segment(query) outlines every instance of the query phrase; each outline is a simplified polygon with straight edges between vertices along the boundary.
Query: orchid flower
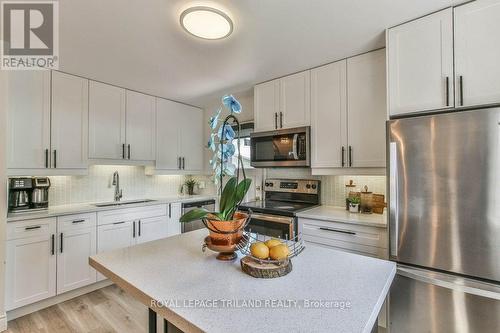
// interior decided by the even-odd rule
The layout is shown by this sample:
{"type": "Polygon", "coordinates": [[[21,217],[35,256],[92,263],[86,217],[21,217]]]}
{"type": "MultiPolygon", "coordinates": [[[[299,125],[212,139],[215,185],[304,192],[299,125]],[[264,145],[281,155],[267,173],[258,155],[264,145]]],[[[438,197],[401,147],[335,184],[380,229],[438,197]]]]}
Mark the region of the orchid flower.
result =
{"type": "Polygon", "coordinates": [[[231,113],[237,113],[237,114],[241,113],[242,109],[241,104],[231,95],[225,95],[222,99],[222,103],[226,106],[231,113]]]}

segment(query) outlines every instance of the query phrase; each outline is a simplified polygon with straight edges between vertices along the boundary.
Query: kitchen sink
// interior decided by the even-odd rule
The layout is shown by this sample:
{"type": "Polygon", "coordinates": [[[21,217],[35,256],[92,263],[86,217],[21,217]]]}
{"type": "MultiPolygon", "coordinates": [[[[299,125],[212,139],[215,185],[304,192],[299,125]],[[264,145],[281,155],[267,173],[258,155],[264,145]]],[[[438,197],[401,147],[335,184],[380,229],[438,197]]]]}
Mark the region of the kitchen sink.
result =
{"type": "Polygon", "coordinates": [[[109,202],[97,203],[93,204],[94,206],[99,207],[119,206],[134,204],[145,203],[156,201],[157,200],[147,199],[143,199],[139,200],[132,200],[113,202],[109,202]]]}

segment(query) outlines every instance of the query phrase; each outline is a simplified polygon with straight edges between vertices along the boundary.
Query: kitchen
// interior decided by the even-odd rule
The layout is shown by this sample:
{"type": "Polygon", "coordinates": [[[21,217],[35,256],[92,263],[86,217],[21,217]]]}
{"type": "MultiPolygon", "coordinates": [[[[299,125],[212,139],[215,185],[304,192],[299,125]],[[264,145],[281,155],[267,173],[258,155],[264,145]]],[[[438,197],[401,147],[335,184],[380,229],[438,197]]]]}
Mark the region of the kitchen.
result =
{"type": "MultiPolygon", "coordinates": [[[[0,237],[2,241],[0,283],[0,329],[8,332],[173,331],[196,332],[253,331],[257,325],[270,331],[381,332],[497,332],[500,328],[500,265],[495,256],[499,248],[500,81],[499,48],[494,41],[500,30],[500,0],[379,2],[319,1],[307,5],[295,0],[279,3],[214,1],[199,3],[157,0],[149,4],[88,1],[52,2],[58,41],[57,68],[14,70],[2,62],[1,78],[2,132],[0,136],[0,172],[5,182],[1,194],[0,237]],[[178,223],[188,216],[207,211],[224,213],[224,206],[233,214],[247,214],[242,242],[227,250],[214,245],[213,224],[204,217],[188,223],[178,223]],[[255,308],[255,301],[285,300],[301,303],[311,300],[337,301],[335,309],[255,308]],[[251,180],[234,213],[220,191],[232,175],[251,180]],[[168,300],[208,301],[215,299],[254,300],[253,308],[233,303],[210,307],[152,304],[168,300]],[[273,279],[257,279],[250,274],[269,274],[261,267],[247,268],[245,258],[255,258],[250,245],[259,243],[266,254],[252,263],[273,265],[273,279]],[[277,239],[292,252],[285,260],[273,260],[269,238],[277,239]],[[210,17],[223,25],[218,29],[201,24],[210,17]],[[238,119],[223,130],[223,121],[232,116],[238,119]]],[[[2,11],[15,13],[25,9],[2,2],[2,11]]]]}

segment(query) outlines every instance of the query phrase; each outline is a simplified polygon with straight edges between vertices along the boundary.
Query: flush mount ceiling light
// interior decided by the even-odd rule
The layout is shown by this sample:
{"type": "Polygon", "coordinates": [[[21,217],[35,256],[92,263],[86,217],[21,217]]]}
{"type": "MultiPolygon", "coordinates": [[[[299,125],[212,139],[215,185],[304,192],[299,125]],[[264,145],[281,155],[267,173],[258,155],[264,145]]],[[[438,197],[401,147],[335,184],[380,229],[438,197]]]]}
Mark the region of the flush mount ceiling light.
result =
{"type": "Polygon", "coordinates": [[[212,40],[221,39],[229,36],[233,30],[233,23],[227,14],[215,8],[203,6],[197,6],[186,9],[180,16],[180,23],[184,30],[193,35],[200,38],[212,40]]]}

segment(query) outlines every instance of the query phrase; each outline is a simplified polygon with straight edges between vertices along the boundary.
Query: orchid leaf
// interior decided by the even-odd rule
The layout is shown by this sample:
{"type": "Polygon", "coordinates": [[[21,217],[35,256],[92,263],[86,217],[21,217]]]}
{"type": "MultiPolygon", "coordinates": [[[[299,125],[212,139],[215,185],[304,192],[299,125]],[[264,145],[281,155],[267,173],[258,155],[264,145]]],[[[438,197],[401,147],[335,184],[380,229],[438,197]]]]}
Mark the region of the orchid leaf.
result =
{"type": "Polygon", "coordinates": [[[228,180],[228,181],[225,186],[222,193],[220,203],[220,212],[224,213],[230,206],[234,196],[236,188],[236,179],[237,178],[233,177],[228,180]]]}
{"type": "Polygon", "coordinates": [[[203,208],[197,208],[190,211],[189,211],[180,218],[180,222],[184,223],[189,222],[190,222],[201,219],[207,216],[207,215],[211,213],[207,210],[203,208]]]}

